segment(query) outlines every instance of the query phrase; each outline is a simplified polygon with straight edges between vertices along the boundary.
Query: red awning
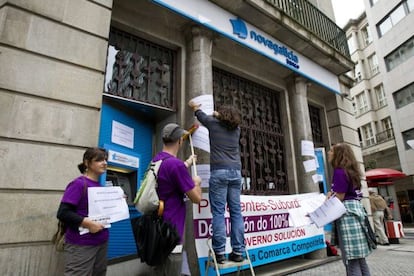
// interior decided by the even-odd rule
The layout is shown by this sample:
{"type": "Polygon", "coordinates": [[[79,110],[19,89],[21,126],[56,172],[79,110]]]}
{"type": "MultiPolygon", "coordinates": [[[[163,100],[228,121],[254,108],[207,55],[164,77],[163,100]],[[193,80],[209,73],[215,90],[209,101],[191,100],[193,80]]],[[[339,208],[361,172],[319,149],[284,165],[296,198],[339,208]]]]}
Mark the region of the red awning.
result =
{"type": "Polygon", "coordinates": [[[372,169],[365,172],[367,181],[378,181],[376,182],[383,181],[387,181],[395,179],[407,177],[404,173],[397,170],[386,168],[378,168],[376,169],[372,169]]]}

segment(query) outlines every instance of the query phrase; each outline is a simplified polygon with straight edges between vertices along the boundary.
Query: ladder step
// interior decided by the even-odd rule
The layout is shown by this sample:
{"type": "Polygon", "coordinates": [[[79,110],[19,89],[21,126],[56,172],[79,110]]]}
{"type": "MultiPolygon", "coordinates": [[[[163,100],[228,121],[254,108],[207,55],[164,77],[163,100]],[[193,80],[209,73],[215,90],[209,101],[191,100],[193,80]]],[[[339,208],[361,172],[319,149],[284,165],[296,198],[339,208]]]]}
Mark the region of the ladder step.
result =
{"type": "MultiPolygon", "coordinates": [[[[225,269],[235,267],[239,267],[247,265],[250,265],[250,261],[247,259],[245,259],[241,262],[235,262],[227,260],[222,264],[217,264],[218,268],[221,269],[225,269]]],[[[214,268],[214,261],[210,261],[210,263],[214,268]]]]}

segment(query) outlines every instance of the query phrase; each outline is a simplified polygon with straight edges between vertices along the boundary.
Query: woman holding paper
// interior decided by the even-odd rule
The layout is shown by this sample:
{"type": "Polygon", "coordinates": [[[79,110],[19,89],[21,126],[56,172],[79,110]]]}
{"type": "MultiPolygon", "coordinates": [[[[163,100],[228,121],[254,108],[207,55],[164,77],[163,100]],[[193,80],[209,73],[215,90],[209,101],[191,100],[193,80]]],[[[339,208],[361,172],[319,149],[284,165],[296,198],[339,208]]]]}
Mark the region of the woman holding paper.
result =
{"type": "Polygon", "coordinates": [[[107,267],[107,248],[109,233],[103,224],[92,220],[88,218],[88,198],[87,187],[100,187],[99,180],[100,175],[106,172],[107,166],[107,153],[105,149],[99,148],[88,148],[83,155],[83,162],[77,165],[82,175],[76,178],[69,183],[66,188],[57,213],[57,218],[63,222],[65,226],[65,244],[64,248],[65,260],[65,270],[64,275],[105,275],[107,267]],[[80,234],[79,227],[87,228],[90,233],[80,234]]]}
{"type": "Polygon", "coordinates": [[[331,147],[328,153],[328,160],[334,168],[332,183],[332,190],[328,193],[328,197],[335,196],[343,202],[347,212],[340,218],[335,221],[332,233],[332,243],[338,244],[341,250],[343,262],[344,262],[348,276],[352,275],[371,275],[365,258],[370,254],[372,250],[368,243],[364,227],[366,212],[360,200],[361,196],[360,191],[361,185],[360,181],[362,176],[354,154],[350,146],[346,144],[340,143],[331,147]]]}

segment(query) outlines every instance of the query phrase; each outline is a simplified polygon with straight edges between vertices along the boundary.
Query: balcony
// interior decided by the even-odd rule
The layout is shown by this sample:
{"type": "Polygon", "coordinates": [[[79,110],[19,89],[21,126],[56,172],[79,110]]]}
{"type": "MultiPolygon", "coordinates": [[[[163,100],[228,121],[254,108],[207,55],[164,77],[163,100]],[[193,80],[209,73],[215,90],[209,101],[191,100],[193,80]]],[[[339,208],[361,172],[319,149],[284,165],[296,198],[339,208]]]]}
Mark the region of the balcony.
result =
{"type": "Polygon", "coordinates": [[[322,12],[306,0],[209,0],[237,15],[271,35],[278,40],[311,59],[335,74],[340,75],[351,70],[354,66],[350,56],[345,32],[339,27],[322,12]]]}
{"type": "MultiPolygon", "coordinates": [[[[373,138],[367,139],[363,142],[365,143],[361,143],[363,150],[376,146],[380,146],[379,145],[390,141],[394,141],[394,135],[392,127],[391,129],[388,129],[382,132],[377,133],[375,137],[375,141],[373,138]]],[[[395,146],[394,143],[390,146],[395,146]]]]}
{"type": "Polygon", "coordinates": [[[382,132],[381,132],[376,135],[376,139],[377,143],[383,143],[387,141],[395,139],[394,138],[394,136],[393,129],[391,128],[386,130],[382,132]]]}
{"type": "Polygon", "coordinates": [[[264,0],[283,12],[285,14],[289,16],[305,27],[345,56],[350,57],[346,36],[345,32],[323,13],[321,11],[306,0],[264,0]]]}

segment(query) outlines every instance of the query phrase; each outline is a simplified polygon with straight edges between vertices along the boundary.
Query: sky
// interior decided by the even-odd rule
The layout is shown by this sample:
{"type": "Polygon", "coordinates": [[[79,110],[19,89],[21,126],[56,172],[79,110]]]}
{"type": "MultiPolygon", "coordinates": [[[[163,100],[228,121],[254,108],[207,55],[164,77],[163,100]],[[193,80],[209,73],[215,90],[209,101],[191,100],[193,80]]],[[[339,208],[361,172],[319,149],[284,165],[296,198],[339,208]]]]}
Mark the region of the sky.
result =
{"type": "Polygon", "coordinates": [[[365,8],[364,5],[364,0],[332,0],[336,22],[339,27],[343,28],[350,19],[354,19],[358,18],[359,15],[361,15],[365,8]]]}

